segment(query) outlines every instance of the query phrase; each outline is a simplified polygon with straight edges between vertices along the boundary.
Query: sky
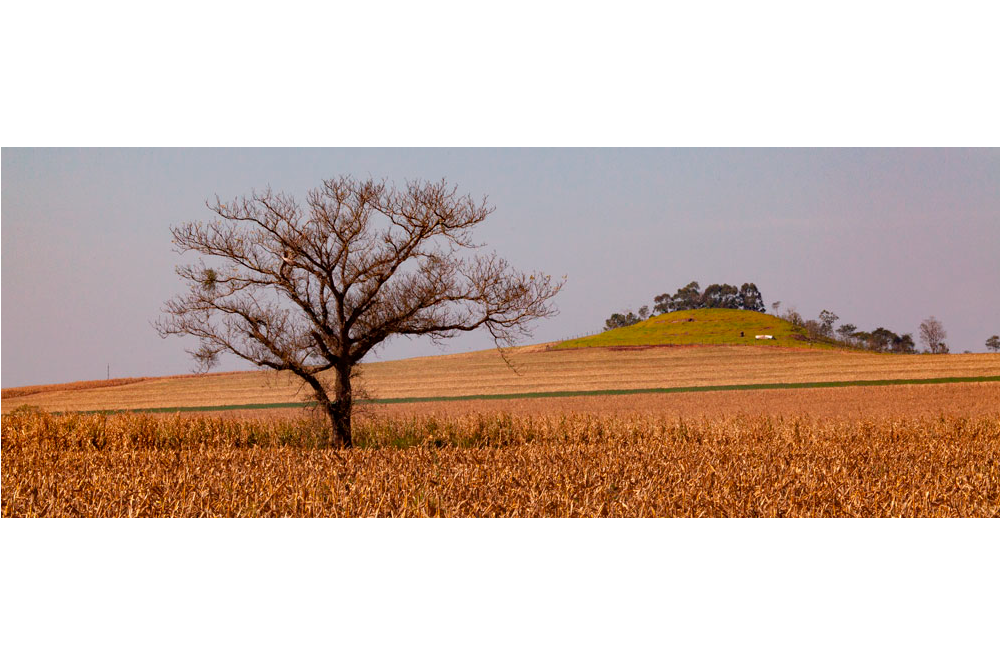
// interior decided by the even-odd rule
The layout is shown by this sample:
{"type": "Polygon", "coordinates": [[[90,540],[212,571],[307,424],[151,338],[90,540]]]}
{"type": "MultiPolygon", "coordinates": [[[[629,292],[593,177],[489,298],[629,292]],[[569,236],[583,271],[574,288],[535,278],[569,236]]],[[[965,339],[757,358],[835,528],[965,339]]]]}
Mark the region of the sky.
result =
{"type": "MultiPolygon", "coordinates": [[[[2,387],[105,378],[148,376],[191,372],[194,365],[184,349],[196,346],[191,339],[160,338],[151,326],[166,299],[183,290],[173,268],[186,259],[171,251],[170,226],[191,220],[210,220],[206,198],[233,198],[270,185],[303,200],[308,189],[335,175],[373,176],[401,183],[408,179],[442,179],[477,198],[485,195],[497,209],[476,231],[475,238],[522,269],[568,277],[556,301],[560,314],[536,324],[533,342],[544,342],[599,331],[610,313],[653,304],[653,297],[696,280],[701,284],[755,282],[768,305],[778,300],[812,319],[824,308],[866,331],[880,326],[916,336],[920,322],[932,314],[944,323],[951,351],[986,352],[985,340],[1000,329],[1000,149],[8,149],[2,153],[2,387]]],[[[389,340],[370,360],[382,360],[483,349],[492,342],[484,333],[471,333],[440,347],[420,339],[389,340]]],[[[230,359],[219,370],[250,368],[245,363],[230,359]]]]}

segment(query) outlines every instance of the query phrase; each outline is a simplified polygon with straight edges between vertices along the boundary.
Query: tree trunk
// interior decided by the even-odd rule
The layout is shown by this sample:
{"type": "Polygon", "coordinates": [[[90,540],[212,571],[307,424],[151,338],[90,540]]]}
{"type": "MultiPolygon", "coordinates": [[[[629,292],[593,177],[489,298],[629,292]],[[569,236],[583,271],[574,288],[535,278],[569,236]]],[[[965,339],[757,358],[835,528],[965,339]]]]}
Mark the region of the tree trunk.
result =
{"type": "Polygon", "coordinates": [[[301,372],[300,376],[313,391],[319,407],[326,413],[331,425],[331,437],[328,445],[338,448],[350,448],[353,444],[352,437],[351,416],[352,408],[351,371],[350,367],[336,368],[336,375],[331,397],[322,382],[314,375],[301,372]]]}
{"type": "Polygon", "coordinates": [[[327,400],[325,407],[331,423],[332,432],[331,445],[340,448],[351,448],[353,444],[351,419],[352,407],[352,394],[350,372],[350,367],[336,368],[336,377],[333,400],[327,400]]]}

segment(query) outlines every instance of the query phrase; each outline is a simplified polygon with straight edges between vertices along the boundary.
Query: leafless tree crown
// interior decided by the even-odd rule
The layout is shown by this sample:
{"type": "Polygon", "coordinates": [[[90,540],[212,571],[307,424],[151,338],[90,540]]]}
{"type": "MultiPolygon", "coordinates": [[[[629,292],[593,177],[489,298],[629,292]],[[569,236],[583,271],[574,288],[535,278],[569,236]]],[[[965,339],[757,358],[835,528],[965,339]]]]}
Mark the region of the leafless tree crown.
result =
{"type": "Polygon", "coordinates": [[[459,195],[445,183],[410,182],[400,191],[385,182],[340,177],[324,181],[322,187],[310,191],[303,207],[289,196],[269,190],[224,203],[217,198],[207,206],[218,217],[210,222],[189,222],[172,229],[174,243],[180,252],[194,251],[204,256],[196,263],[179,266],[177,272],[189,284],[188,292],[165,303],[166,317],[155,323],[159,333],[196,336],[202,347],[191,352],[203,370],[212,366],[220,353],[227,352],[264,367],[292,371],[304,378],[332,368],[352,366],[391,335],[426,336],[442,340],[484,326],[500,346],[510,346],[527,333],[530,321],[555,314],[551,299],[563,285],[547,275],[518,272],[496,254],[474,254],[471,230],[494,210],[486,202],[459,195]]]}
{"type": "Polygon", "coordinates": [[[944,342],[947,334],[942,323],[933,316],[923,321],[919,327],[919,336],[929,352],[934,353],[942,353],[947,352],[947,346],[944,342]]]}

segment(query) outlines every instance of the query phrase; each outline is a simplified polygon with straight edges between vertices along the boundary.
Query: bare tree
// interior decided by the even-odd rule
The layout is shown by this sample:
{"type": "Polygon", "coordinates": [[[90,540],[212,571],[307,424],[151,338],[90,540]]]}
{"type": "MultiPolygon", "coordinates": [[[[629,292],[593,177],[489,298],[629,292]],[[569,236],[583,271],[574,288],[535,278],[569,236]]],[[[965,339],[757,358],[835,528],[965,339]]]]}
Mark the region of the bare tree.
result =
{"type": "Polygon", "coordinates": [[[179,252],[193,251],[204,256],[197,263],[179,266],[176,271],[187,283],[189,291],[166,302],[163,317],[154,324],[161,335],[189,335],[200,339],[200,348],[190,351],[203,371],[215,365],[220,354],[229,353],[265,368],[290,371],[305,383],[332,424],[331,445],[351,447],[352,372],[369,351],[393,336],[428,336],[437,341],[479,328],[488,329],[498,348],[512,345],[529,333],[529,322],[557,313],[550,301],[564,285],[547,275],[522,273],[494,254],[472,254],[471,230],[494,210],[486,202],[459,195],[444,182],[409,182],[401,191],[383,181],[338,177],[309,192],[304,208],[288,195],[267,190],[223,204],[218,198],[207,206],[218,217],[208,222],[187,222],[171,230],[179,252]]]}
{"type": "Polygon", "coordinates": [[[946,337],[946,332],[941,322],[932,316],[924,320],[919,327],[919,336],[929,352],[934,353],[946,353],[948,348],[944,341],[946,337]]]}
{"type": "Polygon", "coordinates": [[[806,323],[804,318],[799,313],[794,305],[787,307],[781,317],[783,319],[791,323],[796,326],[800,326],[804,327],[806,323]]]}

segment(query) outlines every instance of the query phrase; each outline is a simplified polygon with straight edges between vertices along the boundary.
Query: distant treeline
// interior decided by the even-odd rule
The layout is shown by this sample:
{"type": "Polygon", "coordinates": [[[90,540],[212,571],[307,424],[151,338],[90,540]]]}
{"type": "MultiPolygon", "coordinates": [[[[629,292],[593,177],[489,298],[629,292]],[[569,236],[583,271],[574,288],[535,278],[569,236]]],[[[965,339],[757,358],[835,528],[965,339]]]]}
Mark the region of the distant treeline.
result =
{"type": "MultiPolygon", "coordinates": [[[[861,331],[853,324],[844,324],[833,330],[833,324],[840,318],[835,314],[827,310],[822,310],[817,320],[804,320],[794,308],[790,308],[778,316],[792,323],[804,327],[812,337],[824,337],[831,340],[837,340],[851,347],[881,352],[906,353],[917,353],[913,335],[908,333],[900,335],[885,327],[879,327],[869,331],[861,331]]],[[[918,328],[919,336],[924,352],[934,354],[946,354],[950,351],[946,341],[947,333],[942,323],[932,315],[921,322],[918,328]]],[[[986,339],[985,344],[988,351],[1000,353],[1000,336],[994,335],[986,339]]],[[[777,313],[780,302],[775,302],[771,307],[777,313]]]]}
{"type": "MultiPolygon", "coordinates": [[[[909,354],[918,352],[912,333],[899,334],[885,327],[878,327],[870,331],[863,331],[853,324],[844,324],[834,329],[834,324],[841,318],[829,310],[822,310],[817,319],[805,319],[793,308],[787,308],[783,313],[777,314],[781,301],[772,304],[773,313],[794,325],[803,327],[812,338],[840,342],[850,347],[875,351],[909,354]]],[[[940,354],[950,352],[945,342],[946,332],[941,322],[932,316],[920,323],[919,332],[926,352],[940,354]]]]}
{"type": "Polygon", "coordinates": [[[626,313],[614,313],[605,321],[605,331],[635,324],[646,319],[652,315],[664,314],[669,312],[705,308],[722,308],[748,310],[759,312],[765,312],[764,302],[761,293],[754,283],[744,283],[740,288],[727,284],[712,284],[702,291],[698,282],[692,281],[687,285],[678,289],[674,294],[665,293],[654,297],[654,306],[651,314],[648,306],[641,307],[637,314],[630,311],[626,313]]]}

